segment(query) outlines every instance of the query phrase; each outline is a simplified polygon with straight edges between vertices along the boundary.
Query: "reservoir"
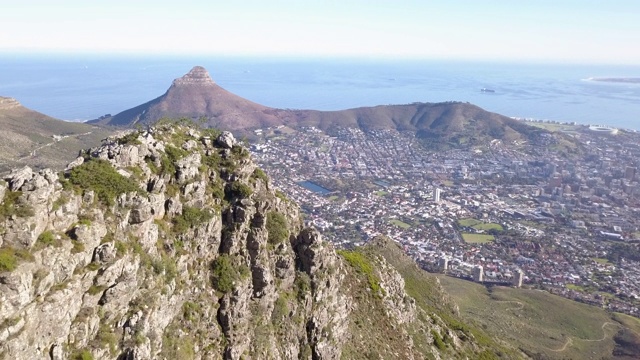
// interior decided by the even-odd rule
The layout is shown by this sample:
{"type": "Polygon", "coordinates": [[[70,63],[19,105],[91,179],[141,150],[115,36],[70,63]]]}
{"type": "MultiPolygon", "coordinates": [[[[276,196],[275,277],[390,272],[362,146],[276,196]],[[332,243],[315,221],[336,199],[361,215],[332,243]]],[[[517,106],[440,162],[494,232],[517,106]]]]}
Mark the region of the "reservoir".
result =
{"type": "Polygon", "coordinates": [[[307,189],[324,196],[331,193],[331,191],[321,186],[310,181],[302,181],[297,184],[307,189]]]}

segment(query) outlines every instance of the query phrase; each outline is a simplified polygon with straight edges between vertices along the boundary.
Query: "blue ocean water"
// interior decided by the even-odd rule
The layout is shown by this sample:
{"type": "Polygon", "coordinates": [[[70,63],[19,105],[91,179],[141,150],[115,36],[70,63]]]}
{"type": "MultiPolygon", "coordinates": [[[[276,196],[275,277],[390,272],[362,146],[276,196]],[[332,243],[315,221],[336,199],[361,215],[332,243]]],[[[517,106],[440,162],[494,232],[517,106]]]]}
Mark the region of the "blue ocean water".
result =
{"type": "Polygon", "coordinates": [[[467,101],[492,111],[511,116],[606,125],[640,130],[640,84],[603,83],[585,80],[591,77],[640,77],[640,66],[557,65],[446,61],[390,61],[325,59],[309,60],[208,57],[126,57],[87,55],[80,56],[6,55],[0,56],[0,96],[15,97],[25,106],[57,118],[68,120],[89,120],[108,113],[114,114],[162,95],[174,79],[183,75],[196,65],[204,66],[219,85],[236,94],[263,105],[282,108],[333,110],[365,106],[418,102],[467,101]],[[480,88],[489,88],[496,92],[481,92],[480,88]]]}

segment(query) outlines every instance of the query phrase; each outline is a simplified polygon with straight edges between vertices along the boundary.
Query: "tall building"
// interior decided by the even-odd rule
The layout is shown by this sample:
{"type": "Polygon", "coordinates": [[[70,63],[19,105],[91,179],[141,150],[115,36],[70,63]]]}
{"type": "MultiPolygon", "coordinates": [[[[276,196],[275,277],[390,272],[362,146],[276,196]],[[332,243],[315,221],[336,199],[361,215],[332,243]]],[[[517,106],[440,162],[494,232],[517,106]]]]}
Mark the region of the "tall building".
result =
{"type": "Polygon", "coordinates": [[[523,278],[523,271],[521,270],[517,270],[515,273],[513,278],[512,279],[512,285],[518,288],[519,288],[522,286],[523,278]]]}
{"type": "Polygon", "coordinates": [[[473,268],[473,280],[476,282],[483,282],[484,278],[484,274],[483,267],[481,266],[477,266],[473,268]]]}
{"type": "Polygon", "coordinates": [[[633,180],[637,171],[637,170],[635,167],[627,166],[625,170],[625,176],[624,174],[625,179],[629,180],[633,180]]]}
{"type": "Polygon", "coordinates": [[[449,260],[445,257],[441,257],[438,261],[438,266],[440,270],[445,274],[448,269],[448,262],[449,260]]]}
{"type": "Polygon", "coordinates": [[[440,201],[441,194],[441,190],[440,189],[436,187],[433,191],[433,198],[434,202],[439,203],[440,201]]]}

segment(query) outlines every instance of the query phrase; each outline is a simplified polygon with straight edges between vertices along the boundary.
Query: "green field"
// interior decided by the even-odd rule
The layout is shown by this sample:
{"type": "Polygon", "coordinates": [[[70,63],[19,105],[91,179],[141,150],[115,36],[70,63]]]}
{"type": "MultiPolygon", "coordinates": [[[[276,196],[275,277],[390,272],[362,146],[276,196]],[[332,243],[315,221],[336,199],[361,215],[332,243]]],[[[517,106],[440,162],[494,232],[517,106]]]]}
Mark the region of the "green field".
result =
{"type": "Polygon", "coordinates": [[[482,224],[482,222],[478,220],[471,218],[466,218],[464,219],[460,219],[456,222],[461,226],[466,227],[472,227],[479,224],[482,224]]]}
{"type": "Polygon", "coordinates": [[[442,284],[458,304],[463,317],[477,324],[497,338],[503,339],[525,350],[529,355],[540,354],[539,358],[562,359],[610,359],[617,343],[612,339],[615,335],[624,333],[629,342],[630,349],[623,349],[618,345],[617,350],[636,351],[630,358],[640,355],[637,345],[640,340],[640,320],[626,315],[608,313],[602,309],[573,301],[538,290],[531,290],[496,287],[489,289],[481,285],[467,281],[444,276],[438,276],[442,284]]]}
{"type": "Polygon", "coordinates": [[[331,195],[333,196],[329,196],[327,199],[331,201],[336,201],[340,199],[340,196],[336,195],[331,195]]]}
{"type": "Polygon", "coordinates": [[[610,264],[610,261],[608,259],[604,258],[593,258],[591,259],[601,264],[610,264]]]}
{"type": "Polygon", "coordinates": [[[381,197],[385,196],[389,193],[388,192],[381,190],[379,191],[374,192],[374,195],[381,197]]]}
{"type": "Polygon", "coordinates": [[[486,230],[484,231],[490,230],[494,230],[503,231],[504,229],[500,224],[492,223],[483,223],[481,224],[480,224],[473,226],[474,229],[479,230],[486,230]]]}
{"type": "Polygon", "coordinates": [[[463,227],[470,227],[477,230],[481,230],[485,231],[489,230],[493,230],[504,231],[503,227],[499,224],[493,223],[484,223],[479,220],[471,218],[464,218],[466,219],[461,219],[456,222],[463,227]]]}
{"type": "Polygon", "coordinates": [[[527,122],[527,125],[533,126],[547,130],[552,132],[561,131],[565,132],[569,131],[576,131],[580,128],[579,127],[575,125],[567,125],[561,124],[545,123],[531,122],[527,122]]]}
{"type": "Polygon", "coordinates": [[[492,235],[481,234],[461,233],[463,240],[467,243],[487,243],[495,240],[494,236],[492,235]]]}
{"type": "Polygon", "coordinates": [[[390,223],[399,227],[406,230],[407,229],[411,228],[411,225],[404,222],[396,219],[392,219],[391,221],[390,219],[390,223]]]}

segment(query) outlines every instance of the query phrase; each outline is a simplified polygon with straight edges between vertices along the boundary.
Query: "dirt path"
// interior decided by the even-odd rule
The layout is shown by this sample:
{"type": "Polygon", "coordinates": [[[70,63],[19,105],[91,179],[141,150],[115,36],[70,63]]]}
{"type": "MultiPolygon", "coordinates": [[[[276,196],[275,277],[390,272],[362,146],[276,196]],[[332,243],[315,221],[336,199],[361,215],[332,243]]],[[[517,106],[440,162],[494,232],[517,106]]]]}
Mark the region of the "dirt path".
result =
{"type": "MultiPolygon", "coordinates": [[[[584,339],[576,338],[577,341],[592,342],[599,342],[604,341],[607,337],[606,331],[605,328],[607,325],[613,325],[615,326],[625,328],[620,324],[612,322],[606,322],[602,324],[601,328],[603,332],[603,334],[602,338],[598,339],[584,339]]],[[[573,339],[572,337],[568,337],[567,341],[565,343],[562,347],[558,349],[554,349],[548,348],[550,351],[557,352],[562,352],[566,350],[568,346],[572,345],[573,343],[573,339]]]]}
{"type": "Polygon", "coordinates": [[[39,151],[44,148],[47,147],[51,146],[56,143],[62,141],[66,138],[71,137],[75,137],[89,135],[93,132],[88,132],[86,133],[78,134],[61,136],[60,138],[51,142],[36,148],[31,151],[30,155],[17,159],[17,161],[22,161],[32,157],[35,157],[37,155],[37,151],[39,151]]]}
{"type": "Polygon", "coordinates": [[[571,337],[569,337],[565,343],[561,348],[557,349],[552,349],[548,348],[550,351],[555,352],[564,352],[567,348],[569,346],[573,344],[573,341],[571,337]]]}
{"type": "Polygon", "coordinates": [[[518,306],[513,308],[509,308],[505,309],[505,311],[512,310],[522,310],[524,307],[524,303],[523,303],[519,301],[508,301],[504,300],[506,301],[497,301],[495,302],[504,303],[514,303],[518,305],[518,306]]]}

